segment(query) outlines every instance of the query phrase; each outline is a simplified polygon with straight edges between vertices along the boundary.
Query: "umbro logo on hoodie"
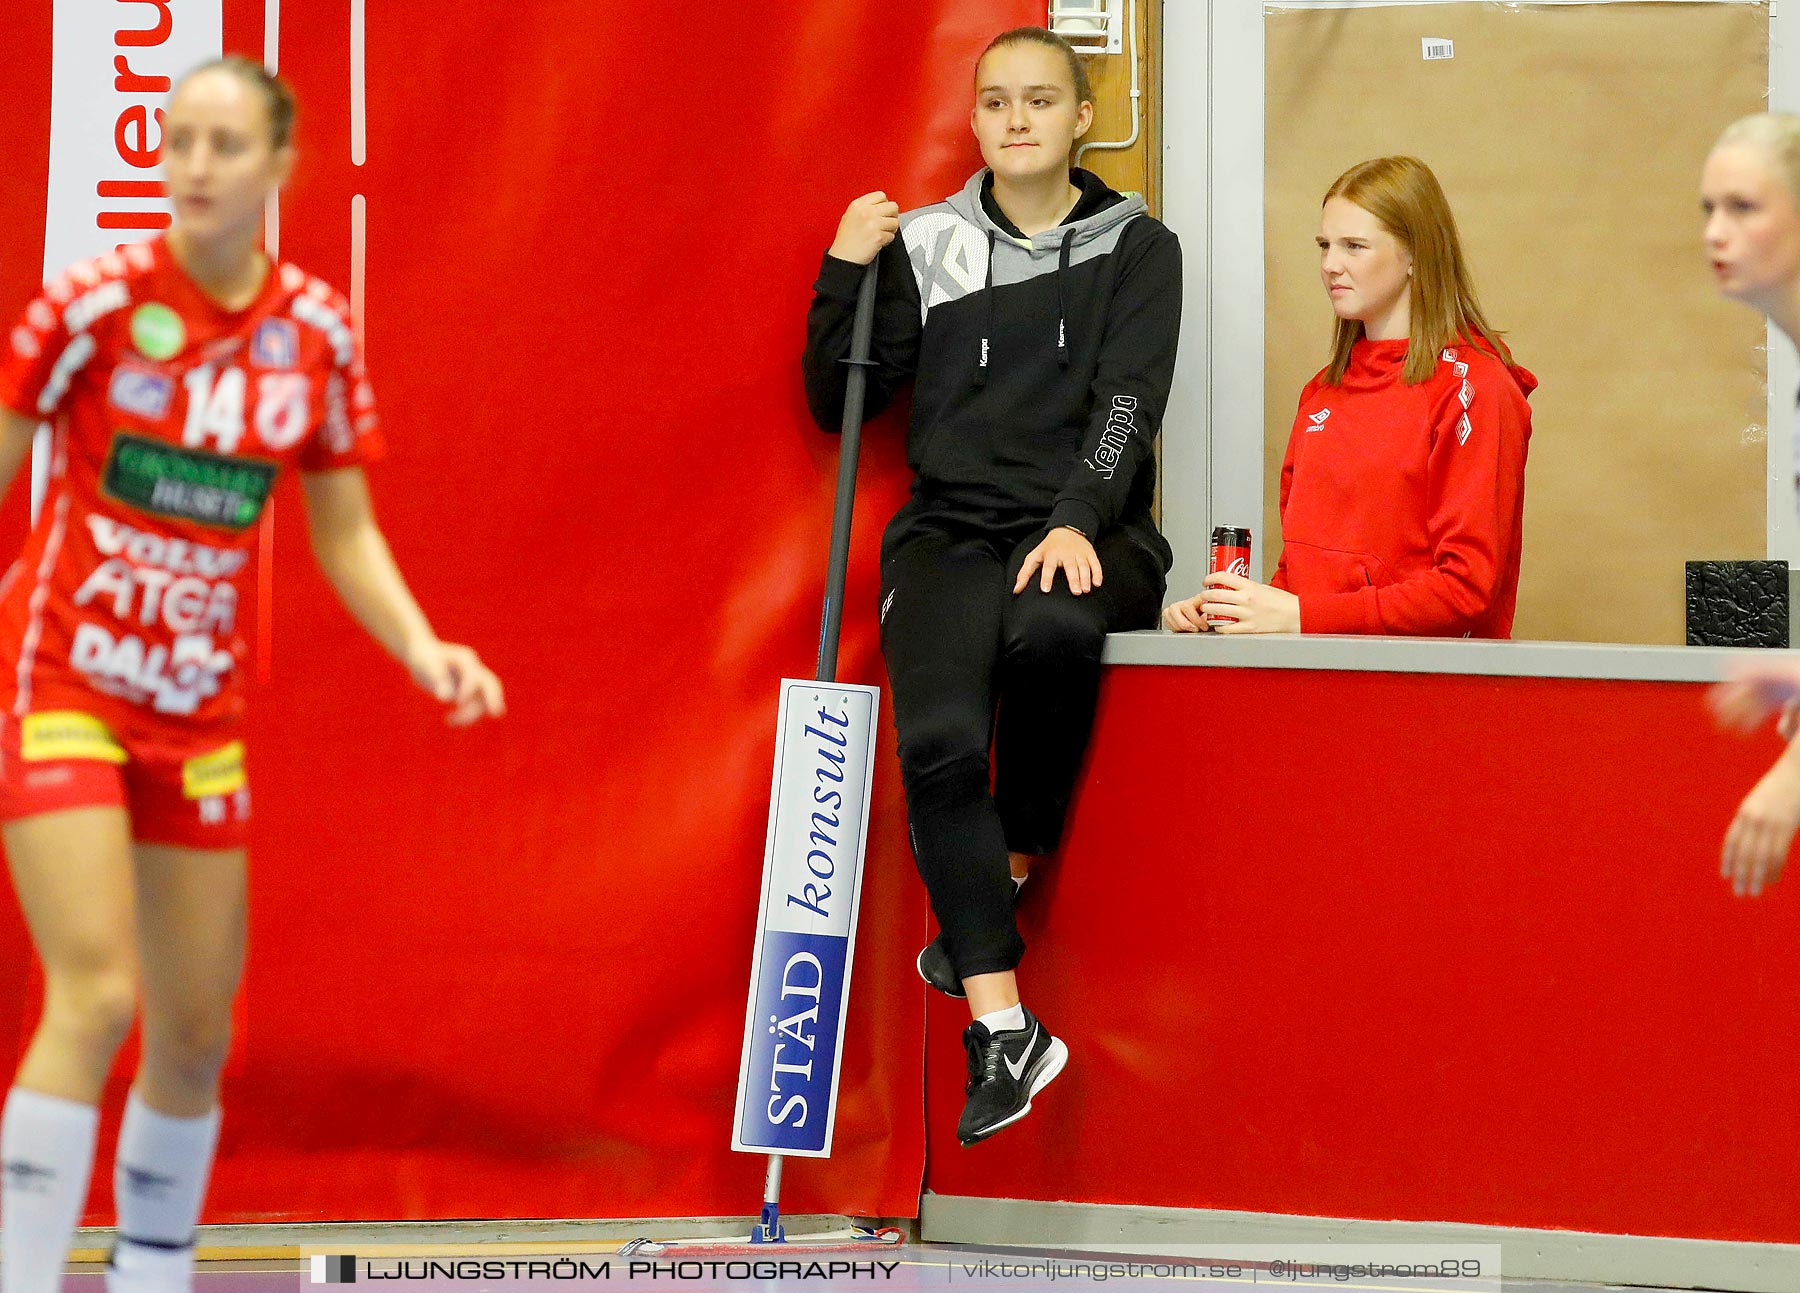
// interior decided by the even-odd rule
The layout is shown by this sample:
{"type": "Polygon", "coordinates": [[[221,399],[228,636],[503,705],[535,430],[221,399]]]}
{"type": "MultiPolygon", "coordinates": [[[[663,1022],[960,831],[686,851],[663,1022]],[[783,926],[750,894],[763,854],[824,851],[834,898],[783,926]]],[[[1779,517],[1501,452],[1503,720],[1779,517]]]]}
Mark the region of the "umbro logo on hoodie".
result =
{"type": "Polygon", "coordinates": [[[1309,415],[1308,420],[1310,424],[1303,429],[1308,433],[1322,429],[1324,424],[1331,414],[1331,410],[1325,409],[1315,414],[1309,415]]]}

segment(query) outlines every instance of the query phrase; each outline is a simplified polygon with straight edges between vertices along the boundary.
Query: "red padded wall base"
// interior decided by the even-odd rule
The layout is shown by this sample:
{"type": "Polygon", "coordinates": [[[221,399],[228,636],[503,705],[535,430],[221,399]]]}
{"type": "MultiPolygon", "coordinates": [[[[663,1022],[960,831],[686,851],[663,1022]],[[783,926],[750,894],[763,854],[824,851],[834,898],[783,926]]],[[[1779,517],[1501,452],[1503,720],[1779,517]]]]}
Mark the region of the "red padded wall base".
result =
{"type": "Polygon", "coordinates": [[[958,1009],[934,1001],[928,1017],[928,1189],[948,1194],[1473,1223],[1776,1242],[1799,1242],[1800,1104],[1787,1098],[1800,1031],[1800,875],[1756,901],[1735,899],[1717,876],[1719,842],[1738,802],[1779,748],[1715,733],[1694,685],[1130,666],[1109,670],[1090,765],[1063,854],[1026,890],[1024,996],[1072,1048],[1070,1065],[1020,1126],[968,1151],[954,1143],[962,1080],[958,1009]]]}

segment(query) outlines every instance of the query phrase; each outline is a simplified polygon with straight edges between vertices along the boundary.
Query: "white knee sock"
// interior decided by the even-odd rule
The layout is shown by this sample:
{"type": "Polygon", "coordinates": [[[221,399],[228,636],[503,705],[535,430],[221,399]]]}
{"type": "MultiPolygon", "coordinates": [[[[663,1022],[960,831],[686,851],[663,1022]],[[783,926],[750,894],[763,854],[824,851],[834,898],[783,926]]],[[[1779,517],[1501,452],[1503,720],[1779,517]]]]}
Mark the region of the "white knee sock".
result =
{"type": "Polygon", "coordinates": [[[0,1121],[0,1159],[4,1172],[4,1186],[0,1193],[0,1289],[5,1293],[55,1293],[59,1288],[72,1236],[86,1200],[95,1150],[98,1112],[95,1107],[15,1087],[9,1092],[0,1121]]]}
{"type": "Polygon", "coordinates": [[[1022,1004],[1016,1005],[980,1016],[977,1020],[985,1026],[990,1033],[1019,1030],[1025,1028],[1025,1021],[1022,1004]]]}
{"type": "Polygon", "coordinates": [[[196,1118],[171,1117],[149,1108],[134,1090],[129,1098],[119,1137],[115,1163],[115,1192],[118,1216],[118,1236],[109,1273],[109,1286],[141,1287],[143,1281],[187,1287],[192,1275],[194,1234],[209,1178],[220,1122],[219,1108],[196,1118]]]}

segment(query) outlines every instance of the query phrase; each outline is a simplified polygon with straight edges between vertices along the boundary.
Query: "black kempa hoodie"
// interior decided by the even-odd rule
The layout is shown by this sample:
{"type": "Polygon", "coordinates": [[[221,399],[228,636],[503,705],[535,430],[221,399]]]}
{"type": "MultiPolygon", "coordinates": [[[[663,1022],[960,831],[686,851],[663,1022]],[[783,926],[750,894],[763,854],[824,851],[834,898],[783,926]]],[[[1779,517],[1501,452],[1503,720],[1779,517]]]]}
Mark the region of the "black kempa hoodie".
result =
{"type": "MultiPolygon", "coordinates": [[[[1083,194],[1063,224],[1027,239],[994,204],[985,169],[948,201],[903,214],[899,236],[881,253],[867,407],[872,417],[909,378],[915,385],[907,447],[915,497],[895,523],[923,514],[999,529],[1068,525],[1093,538],[1120,524],[1169,566],[1171,552],[1150,519],[1156,467],[1151,446],[1160,430],[1174,368],[1181,305],[1180,252],[1176,236],[1148,214],[1141,197],[1119,195],[1091,173],[1075,168],[1070,175],[1083,194]]],[[[809,406],[822,429],[838,430],[860,266],[826,256],[815,289],[803,366],[809,406]]]]}

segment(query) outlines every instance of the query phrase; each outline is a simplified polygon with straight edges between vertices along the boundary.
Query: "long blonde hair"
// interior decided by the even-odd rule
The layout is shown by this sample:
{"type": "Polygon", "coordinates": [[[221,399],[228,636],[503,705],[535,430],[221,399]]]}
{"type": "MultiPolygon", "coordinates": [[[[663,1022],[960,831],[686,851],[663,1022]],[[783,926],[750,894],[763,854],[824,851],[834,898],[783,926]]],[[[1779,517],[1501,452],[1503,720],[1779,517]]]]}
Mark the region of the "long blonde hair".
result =
{"type": "MultiPolygon", "coordinates": [[[[1452,213],[1437,178],[1423,161],[1407,156],[1392,156],[1366,161],[1350,168],[1332,184],[1323,201],[1339,196],[1370,213],[1409,250],[1413,261],[1410,282],[1410,340],[1403,372],[1404,383],[1414,386],[1428,379],[1435,370],[1440,353],[1460,339],[1473,344],[1484,340],[1495,355],[1511,365],[1511,353],[1483,317],[1462,250],[1452,213]]],[[[1333,386],[1341,382],[1349,366],[1352,348],[1365,334],[1361,320],[1337,320],[1328,379],[1333,386]]]]}

